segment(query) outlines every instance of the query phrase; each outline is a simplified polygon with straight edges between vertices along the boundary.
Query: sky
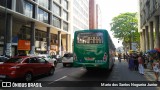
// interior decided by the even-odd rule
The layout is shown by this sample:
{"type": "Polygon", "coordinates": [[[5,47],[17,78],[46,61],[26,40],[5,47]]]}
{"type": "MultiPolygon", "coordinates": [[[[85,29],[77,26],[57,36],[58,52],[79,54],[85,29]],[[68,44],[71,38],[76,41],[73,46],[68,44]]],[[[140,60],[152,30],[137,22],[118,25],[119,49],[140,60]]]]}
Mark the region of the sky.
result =
{"type": "Polygon", "coordinates": [[[115,44],[116,48],[122,46],[121,41],[118,43],[118,39],[114,38],[111,31],[109,30],[111,29],[110,24],[112,20],[112,18],[116,17],[117,16],[122,13],[131,12],[138,12],[138,6],[139,8],[138,4],[138,0],[96,0],[97,4],[99,4],[99,6],[101,11],[102,19],[101,17],[102,21],[102,29],[107,29],[109,31],[110,35],[112,38],[113,43],[115,44]]]}

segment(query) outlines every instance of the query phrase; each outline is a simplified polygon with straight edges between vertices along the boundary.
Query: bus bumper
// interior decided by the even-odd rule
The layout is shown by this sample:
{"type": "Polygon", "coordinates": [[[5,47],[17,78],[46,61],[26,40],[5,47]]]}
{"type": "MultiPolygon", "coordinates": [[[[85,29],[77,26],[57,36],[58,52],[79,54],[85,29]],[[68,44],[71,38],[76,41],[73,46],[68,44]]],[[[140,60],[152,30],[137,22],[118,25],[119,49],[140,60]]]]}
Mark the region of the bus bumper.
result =
{"type": "Polygon", "coordinates": [[[110,67],[106,64],[108,63],[79,63],[75,62],[74,65],[75,67],[79,67],[90,68],[106,68],[106,69],[110,67]]]}

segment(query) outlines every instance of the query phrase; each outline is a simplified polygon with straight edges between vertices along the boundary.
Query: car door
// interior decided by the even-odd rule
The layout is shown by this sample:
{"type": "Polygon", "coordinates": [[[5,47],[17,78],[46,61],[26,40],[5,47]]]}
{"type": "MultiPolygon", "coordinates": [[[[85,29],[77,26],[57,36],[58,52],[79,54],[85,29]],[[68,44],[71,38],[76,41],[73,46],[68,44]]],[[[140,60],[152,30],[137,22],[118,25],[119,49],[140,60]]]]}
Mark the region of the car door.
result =
{"type": "Polygon", "coordinates": [[[47,73],[49,70],[49,63],[47,63],[47,62],[44,58],[38,57],[37,59],[39,63],[40,67],[40,69],[39,69],[41,73],[42,74],[47,73]]]}
{"type": "Polygon", "coordinates": [[[39,69],[41,69],[41,65],[35,57],[31,57],[33,58],[30,58],[30,62],[31,66],[30,68],[32,68],[32,69],[35,74],[36,75],[37,75],[41,74],[41,70],[39,69]]]}

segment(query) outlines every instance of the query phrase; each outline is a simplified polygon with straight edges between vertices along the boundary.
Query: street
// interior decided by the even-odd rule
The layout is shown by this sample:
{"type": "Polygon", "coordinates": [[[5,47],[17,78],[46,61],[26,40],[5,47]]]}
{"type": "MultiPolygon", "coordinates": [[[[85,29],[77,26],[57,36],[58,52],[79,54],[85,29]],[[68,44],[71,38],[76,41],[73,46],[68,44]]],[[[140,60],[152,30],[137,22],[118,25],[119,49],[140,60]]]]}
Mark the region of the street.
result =
{"type": "Polygon", "coordinates": [[[151,71],[145,70],[145,75],[141,75],[137,72],[139,71],[131,71],[128,69],[128,65],[126,61],[122,60],[121,64],[117,59],[116,61],[112,71],[110,72],[104,72],[100,71],[94,72],[89,72],[83,68],[65,67],[60,63],[58,64],[56,68],[55,73],[53,76],[44,76],[36,78],[34,82],[37,81],[47,82],[46,83],[46,85],[50,87],[37,88],[4,88],[0,89],[1,90],[15,90],[19,89],[32,90],[41,90],[45,89],[50,90],[83,90],[81,89],[88,90],[107,90],[105,89],[112,90],[143,90],[159,90],[159,88],[157,87],[73,87],[51,87],[54,82],[61,81],[154,81],[154,76],[151,71]]]}

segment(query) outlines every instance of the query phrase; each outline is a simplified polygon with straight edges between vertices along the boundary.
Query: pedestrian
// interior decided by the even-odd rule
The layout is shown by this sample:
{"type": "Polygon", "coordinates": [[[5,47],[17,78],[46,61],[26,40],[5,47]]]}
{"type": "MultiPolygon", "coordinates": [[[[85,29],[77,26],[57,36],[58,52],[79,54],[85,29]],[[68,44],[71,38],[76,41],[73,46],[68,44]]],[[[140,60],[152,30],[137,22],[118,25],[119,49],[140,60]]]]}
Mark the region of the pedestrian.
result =
{"type": "Polygon", "coordinates": [[[138,55],[135,53],[133,53],[134,66],[134,70],[137,71],[138,71],[138,55]]]}
{"type": "Polygon", "coordinates": [[[123,53],[123,54],[123,58],[125,61],[126,57],[125,53],[123,53]]]}
{"type": "Polygon", "coordinates": [[[144,62],[142,61],[144,61],[142,57],[142,56],[141,52],[138,57],[138,64],[139,62],[138,69],[140,74],[143,75],[144,75],[144,67],[143,66],[144,62]]]}
{"type": "Polygon", "coordinates": [[[129,64],[129,69],[132,70],[134,70],[134,62],[133,55],[131,53],[128,59],[129,59],[128,66],[129,64]]]}
{"type": "Polygon", "coordinates": [[[119,62],[121,62],[121,52],[120,54],[119,52],[118,57],[119,62]]]}
{"type": "Polygon", "coordinates": [[[127,63],[129,60],[129,56],[127,52],[126,57],[127,63]]]}
{"type": "Polygon", "coordinates": [[[148,56],[149,59],[150,69],[153,70],[153,64],[154,58],[150,56],[148,56]]]}
{"type": "Polygon", "coordinates": [[[158,58],[158,60],[154,59],[156,60],[153,60],[153,66],[152,64],[153,68],[153,69],[156,79],[156,81],[158,81],[160,69],[160,63],[159,65],[160,61],[158,58]]]}

